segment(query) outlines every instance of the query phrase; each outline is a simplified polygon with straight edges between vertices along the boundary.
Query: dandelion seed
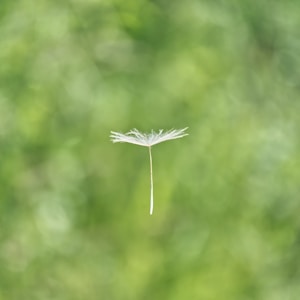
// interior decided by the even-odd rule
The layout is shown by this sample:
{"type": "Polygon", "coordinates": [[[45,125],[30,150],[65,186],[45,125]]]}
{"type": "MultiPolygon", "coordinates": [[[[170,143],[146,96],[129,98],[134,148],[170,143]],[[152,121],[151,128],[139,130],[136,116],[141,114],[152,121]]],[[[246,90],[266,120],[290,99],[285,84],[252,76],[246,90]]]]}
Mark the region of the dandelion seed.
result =
{"type": "Polygon", "coordinates": [[[165,132],[162,129],[157,133],[152,130],[151,133],[142,133],[136,129],[134,129],[125,134],[120,133],[111,131],[110,139],[114,143],[118,142],[122,142],[134,144],[142,146],[148,147],[149,151],[150,167],[150,215],[154,214],[153,213],[154,200],[153,199],[153,178],[152,163],[152,159],[151,146],[170,140],[181,138],[187,135],[186,131],[188,127],[178,130],[173,129],[165,132]]]}

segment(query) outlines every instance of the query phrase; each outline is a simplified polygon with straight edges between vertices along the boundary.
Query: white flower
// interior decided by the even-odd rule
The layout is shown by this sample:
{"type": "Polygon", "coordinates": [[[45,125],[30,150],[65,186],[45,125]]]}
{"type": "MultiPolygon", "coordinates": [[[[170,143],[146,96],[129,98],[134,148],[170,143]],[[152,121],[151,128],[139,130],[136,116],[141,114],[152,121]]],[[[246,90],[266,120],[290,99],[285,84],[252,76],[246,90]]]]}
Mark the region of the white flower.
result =
{"type": "Polygon", "coordinates": [[[138,145],[148,147],[149,151],[150,165],[150,213],[151,216],[153,212],[153,182],[152,161],[151,146],[152,146],[165,141],[181,138],[187,135],[186,131],[187,127],[179,130],[174,130],[174,129],[164,132],[162,129],[157,133],[152,130],[151,133],[142,133],[135,129],[132,130],[125,134],[120,133],[112,131],[110,136],[113,143],[120,142],[124,142],[138,145]]]}

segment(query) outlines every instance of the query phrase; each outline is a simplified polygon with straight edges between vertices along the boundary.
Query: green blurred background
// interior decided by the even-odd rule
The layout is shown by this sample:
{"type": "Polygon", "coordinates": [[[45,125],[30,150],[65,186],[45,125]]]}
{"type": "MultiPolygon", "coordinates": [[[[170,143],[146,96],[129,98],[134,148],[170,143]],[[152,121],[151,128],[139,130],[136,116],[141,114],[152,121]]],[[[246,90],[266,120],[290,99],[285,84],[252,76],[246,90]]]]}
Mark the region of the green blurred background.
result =
{"type": "Polygon", "coordinates": [[[133,300],[137,299],[266,300],[298,300],[300,293],[300,139],[300,80],[300,1],[248,0],[243,1],[175,0],[121,0],[17,1],[1,0],[0,15],[0,300],[79,300],[84,299],[133,300]],[[149,162],[147,149],[129,144],[112,144],[109,138],[110,131],[128,132],[132,127],[147,132],[160,129],[183,128],[188,126],[189,136],[153,147],[155,215],[149,217],[149,162]]]}

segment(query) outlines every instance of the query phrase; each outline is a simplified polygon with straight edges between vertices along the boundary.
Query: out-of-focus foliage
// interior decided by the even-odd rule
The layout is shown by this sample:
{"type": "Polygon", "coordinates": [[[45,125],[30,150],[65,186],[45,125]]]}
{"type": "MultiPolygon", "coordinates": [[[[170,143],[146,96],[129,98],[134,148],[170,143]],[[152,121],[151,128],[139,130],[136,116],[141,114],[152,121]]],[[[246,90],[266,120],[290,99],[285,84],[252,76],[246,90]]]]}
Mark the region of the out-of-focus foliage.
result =
{"type": "Polygon", "coordinates": [[[0,13],[0,300],[75,300],[90,299],[128,300],[143,299],[264,300],[299,299],[300,291],[300,204],[299,200],[300,188],[300,80],[300,1],[176,0],[124,0],[15,1],[1,0],[0,13]],[[187,127],[190,135],[184,139],[159,145],[153,149],[155,198],[154,216],[149,217],[149,163],[146,149],[126,144],[113,145],[109,140],[109,130],[125,132],[134,127],[142,131],[187,127]]]}

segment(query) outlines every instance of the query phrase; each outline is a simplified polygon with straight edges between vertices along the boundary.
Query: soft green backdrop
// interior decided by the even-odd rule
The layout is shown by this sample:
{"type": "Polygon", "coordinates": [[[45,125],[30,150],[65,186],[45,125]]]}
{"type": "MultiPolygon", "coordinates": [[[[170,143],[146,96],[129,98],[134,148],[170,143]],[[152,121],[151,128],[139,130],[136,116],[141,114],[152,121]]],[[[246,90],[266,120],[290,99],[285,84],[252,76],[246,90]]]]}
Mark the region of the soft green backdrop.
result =
{"type": "Polygon", "coordinates": [[[300,100],[300,2],[295,0],[280,1],[268,0],[223,1],[195,0],[73,0],[65,1],[1,0],[0,15],[0,300],[86,300],[190,299],[213,300],[298,300],[300,293],[300,100]],[[187,127],[188,137],[153,147],[155,204],[153,216],[149,216],[149,165],[147,149],[129,144],[112,144],[109,139],[110,130],[125,132],[135,127],[142,131],[187,127]]]}

